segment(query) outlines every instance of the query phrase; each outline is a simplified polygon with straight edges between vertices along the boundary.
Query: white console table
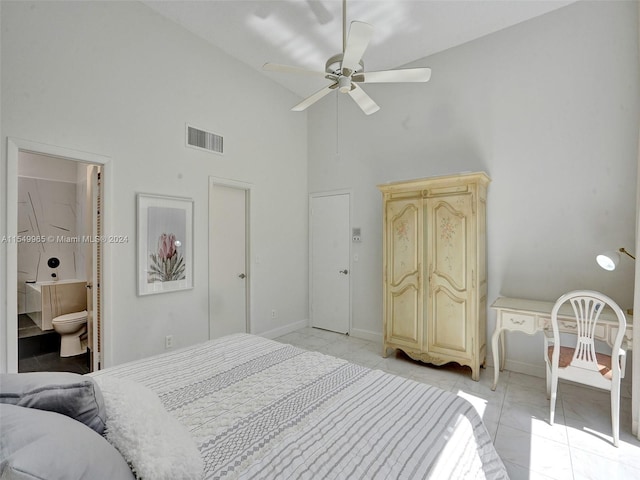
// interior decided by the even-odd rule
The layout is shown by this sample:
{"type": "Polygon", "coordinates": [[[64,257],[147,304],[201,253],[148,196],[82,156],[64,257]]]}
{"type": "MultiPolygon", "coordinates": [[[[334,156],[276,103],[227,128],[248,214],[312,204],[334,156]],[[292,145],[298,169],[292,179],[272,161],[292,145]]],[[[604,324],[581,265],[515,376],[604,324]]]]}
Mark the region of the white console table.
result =
{"type": "MultiPolygon", "coordinates": [[[[503,297],[499,297],[490,307],[497,311],[496,325],[492,338],[492,343],[494,370],[494,382],[491,390],[496,390],[499,374],[504,368],[505,357],[504,330],[523,332],[530,335],[542,330],[551,325],[551,312],[555,302],[550,302],[503,297]]],[[[611,346],[618,330],[618,321],[613,311],[607,308],[601,314],[596,329],[596,338],[611,346]]],[[[575,317],[571,305],[567,303],[561,307],[558,316],[560,332],[574,333],[577,327],[575,317]]],[[[625,314],[627,319],[626,336],[627,343],[630,347],[633,334],[632,327],[632,316],[625,314]]]]}

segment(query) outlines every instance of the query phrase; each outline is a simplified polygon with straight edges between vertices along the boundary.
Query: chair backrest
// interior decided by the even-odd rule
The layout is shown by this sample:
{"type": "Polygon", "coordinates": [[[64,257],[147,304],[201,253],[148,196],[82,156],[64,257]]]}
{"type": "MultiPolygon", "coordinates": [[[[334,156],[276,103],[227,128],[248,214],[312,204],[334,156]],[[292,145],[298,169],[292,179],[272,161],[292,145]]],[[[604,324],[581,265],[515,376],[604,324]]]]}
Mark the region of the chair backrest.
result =
{"type": "MultiPolygon", "coordinates": [[[[567,302],[571,303],[577,324],[576,333],[576,346],[570,366],[598,372],[599,370],[595,348],[595,336],[596,326],[602,311],[607,305],[613,310],[618,320],[618,330],[612,348],[612,356],[611,368],[614,379],[620,375],[619,353],[626,330],[626,318],[620,307],[609,297],[599,292],[587,290],[577,290],[565,294],[557,300],[552,311],[551,320],[555,345],[560,345],[560,338],[558,320],[558,313],[561,307],[567,302]]],[[[560,348],[554,348],[552,363],[557,366],[560,353],[560,348]]]]}

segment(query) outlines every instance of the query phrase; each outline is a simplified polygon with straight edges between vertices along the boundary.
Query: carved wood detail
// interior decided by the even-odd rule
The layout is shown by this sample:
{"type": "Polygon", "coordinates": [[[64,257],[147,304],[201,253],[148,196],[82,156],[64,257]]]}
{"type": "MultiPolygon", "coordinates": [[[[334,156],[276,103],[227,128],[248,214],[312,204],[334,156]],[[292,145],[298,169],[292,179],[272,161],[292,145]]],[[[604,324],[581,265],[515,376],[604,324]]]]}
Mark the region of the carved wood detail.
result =
{"type": "Polygon", "coordinates": [[[478,380],[480,366],[485,362],[486,348],[486,318],[486,287],[486,190],[490,179],[483,173],[472,173],[380,185],[384,203],[383,262],[384,266],[383,325],[384,355],[391,349],[400,349],[415,360],[438,365],[454,362],[471,367],[473,380],[478,380]]]}

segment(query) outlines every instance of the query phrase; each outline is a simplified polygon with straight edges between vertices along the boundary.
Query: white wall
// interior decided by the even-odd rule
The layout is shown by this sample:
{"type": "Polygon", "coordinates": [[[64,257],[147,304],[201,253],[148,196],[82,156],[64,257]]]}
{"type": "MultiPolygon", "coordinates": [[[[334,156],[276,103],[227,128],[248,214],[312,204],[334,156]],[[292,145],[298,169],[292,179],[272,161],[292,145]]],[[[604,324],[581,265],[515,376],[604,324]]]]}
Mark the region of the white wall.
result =
{"type": "MultiPolygon", "coordinates": [[[[6,155],[6,146],[4,140],[2,125],[2,102],[3,90],[2,79],[4,72],[2,65],[2,49],[3,47],[2,36],[0,33],[0,160],[0,184],[5,192],[6,190],[6,161],[4,155],[6,155]]],[[[6,294],[7,288],[6,267],[0,266],[0,312],[7,312],[6,294]]],[[[0,239],[6,235],[6,199],[5,195],[0,194],[0,239]]],[[[7,359],[6,345],[0,340],[0,372],[6,371],[7,359]]],[[[6,265],[7,246],[6,242],[0,242],[0,265],[6,265]]],[[[6,339],[6,318],[0,313],[0,334],[6,339]]],[[[1,29],[4,8],[0,1],[0,27],[1,29]]]]}
{"type": "MultiPolygon", "coordinates": [[[[634,355],[633,362],[634,380],[632,386],[632,431],[640,440],[640,433],[638,429],[640,414],[640,355],[634,355]]],[[[634,319],[633,324],[635,332],[640,330],[640,263],[636,261],[634,295],[634,303],[637,307],[634,310],[634,319]]],[[[637,180],[638,189],[636,193],[636,234],[635,251],[640,252],[640,128],[638,134],[638,164],[639,166],[637,180]]],[[[640,351],[640,336],[634,334],[633,345],[634,351],[640,351]]],[[[637,39],[639,47],[639,62],[640,60],[640,27],[638,31],[637,39]]],[[[638,8],[637,17],[640,26],[640,8],[638,8]]]]}
{"type": "MultiPolygon", "coordinates": [[[[111,210],[112,235],[128,235],[130,243],[112,246],[112,313],[107,363],[118,363],[163,351],[165,335],[173,334],[176,348],[208,339],[208,301],[207,232],[208,176],[223,177],[252,184],[252,255],[260,255],[261,263],[252,265],[252,332],[262,333],[308,318],[306,116],[292,115],[286,107],[296,102],[297,97],[137,2],[2,2],[1,72],[2,182],[6,181],[6,140],[8,136],[104,155],[112,158],[113,203],[106,207],[111,210]],[[136,297],[135,192],[193,197],[195,201],[195,286],[193,290],[141,297],[136,297]],[[224,157],[184,147],[185,122],[212,130],[226,138],[224,157]],[[274,307],[280,314],[272,320],[269,313],[274,307]]],[[[6,231],[6,213],[1,209],[0,234],[6,231]]],[[[0,265],[6,265],[4,246],[0,265]]],[[[0,329],[4,334],[4,312],[0,329]]]]}
{"type": "MultiPolygon", "coordinates": [[[[515,296],[552,301],[569,289],[590,288],[606,292],[626,308],[633,305],[633,262],[624,257],[615,273],[603,271],[594,263],[597,252],[634,244],[635,202],[639,112],[638,19],[636,2],[579,2],[549,14],[414,63],[434,70],[429,84],[364,86],[382,110],[367,118],[347,96],[340,96],[336,126],[336,100],[331,95],[311,108],[309,116],[309,189],[313,192],[345,188],[353,189],[353,226],[362,227],[362,243],[352,245],[360,260],[353,264],[353,324],[355,333],[382,332],[381,259],[382,202],[376,183],[466,171],[486,171],[493,179],[488,191],[488,244],[489,304],[498,296],[515,296]],[[336,156],[336,130],[339,136],[336,156]]],[[[542,373],[542,339],[515,334],[507,336],[508,366],[532,373],[542,373]]],[[[489,332],[493,330],[496,314],[489,312],[489,332]]]]}

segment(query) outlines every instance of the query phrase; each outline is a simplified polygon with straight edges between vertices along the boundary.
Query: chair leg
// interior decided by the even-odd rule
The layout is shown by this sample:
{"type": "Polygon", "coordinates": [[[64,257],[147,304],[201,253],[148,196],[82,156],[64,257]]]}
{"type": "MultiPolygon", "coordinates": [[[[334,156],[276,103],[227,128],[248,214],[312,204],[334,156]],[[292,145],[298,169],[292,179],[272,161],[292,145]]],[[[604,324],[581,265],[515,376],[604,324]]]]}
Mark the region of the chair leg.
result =
{"type": "Polygon", "coordinates": [[[546,391],[547,399],[550,400],[551,394],[551,373],[549,370],[548,365],[546,365],[545,373],[546,375],[546,391]]]}
{"type": "Polygon", "coordinates": [[[614,382],[612,385],[611,394],[611,418],[612,424],[613,442],[615,447],[619,447],[619,416],[620,394],[620,386],[614,382]]]}
{"type": "Polygon", "coordinates": [[[550,425],[554,425],[554,419],[556,402],[557,392],[558,377],[557,373],[552,370],[550,402],[550,425]]]}

